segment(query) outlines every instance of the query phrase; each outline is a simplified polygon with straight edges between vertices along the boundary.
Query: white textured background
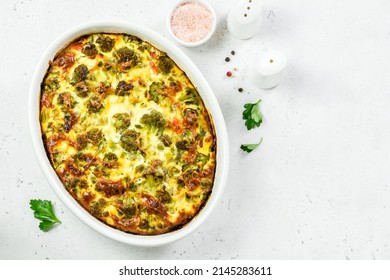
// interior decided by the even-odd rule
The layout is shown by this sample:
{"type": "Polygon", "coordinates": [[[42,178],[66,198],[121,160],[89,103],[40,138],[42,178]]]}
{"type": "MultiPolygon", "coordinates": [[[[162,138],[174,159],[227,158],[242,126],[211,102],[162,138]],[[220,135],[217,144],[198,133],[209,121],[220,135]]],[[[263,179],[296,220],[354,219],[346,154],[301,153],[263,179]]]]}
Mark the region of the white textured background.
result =
{"type": "Polygon", "coordinates": [[[210,42],[195,49],[182,48],[201,70],[213,88],[223,110],[229,133],[231,161],[228,183],[222,200],[207,222],[189,237],[164,247],[147,249],[124,245],[103,237],[86,226],[70,213],[54,194],[39,167],[31,146],[27,116],[28,89],[37,62],[49,44],[67,29],[91,20],[124,20],[144,25],[168,37],[164,22],[169,8],[175,1],[136,0],[108,1],[51,0],[21,1],[2,0],[0,6],[0,259],[11,259],[262,259],[390,259],[390,2],[386,0],[288,0],[264,0],[263,23],[259,33],[252,39],[245,41],[235,40],[226,29],[226,16],[234,0],[210,0],[219,17],[218,31],[210,42]],[[253,90],[247,79],[250,65],[266,49],[279,49],[285,52],[289,61],[287,77],[279,87],[269,91],[253,90]],[[48,233],[41,233],[28,205],[31,198],[51,199],[54,203],[57,214],[63,223],[48,233]],[[241,116],[244,103],[256,101],[262,97],[263,124],[259,129],[247,131],[241,116]],[[263,135],[263,144],[251,154],[244,154],[239,148],[240,144],[257,141],[263,135]],[[239,69],[234,78],[226,78],[225,72],[235,67],[239,69]],[[229,64],[223,61],[232,49],[237,52],[229,64]],[[244,87],[245,93],[238,93],[238,87],[244,87]]]}

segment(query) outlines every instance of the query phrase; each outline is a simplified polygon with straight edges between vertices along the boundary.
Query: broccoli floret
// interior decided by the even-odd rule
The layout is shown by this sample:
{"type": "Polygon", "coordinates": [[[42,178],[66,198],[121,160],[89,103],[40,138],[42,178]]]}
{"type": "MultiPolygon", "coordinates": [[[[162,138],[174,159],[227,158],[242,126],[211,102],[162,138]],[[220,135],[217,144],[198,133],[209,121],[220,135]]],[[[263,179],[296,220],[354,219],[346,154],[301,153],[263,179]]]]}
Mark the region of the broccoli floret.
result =
{"type": "Polygon", "coordinates": [[[130,43],[132,42],[140,44],[142,43],[142,40],[141,39],[137,37],[132,35],[127,35],[127,34],[123,36],[123,38],[126,43],[130,43]]]}
{"type": "Polygon", "coordinates": [[[76,140],[78,150],[82,150],[87,146],[88,142],[88,141],[85,135],[79,135],[76,140]]]}
{"type": "Polygon", "coordinates": [[[76,177],[74,177],[70,179],[66,182],[66,185],[67,189],[75,190],[78,189],[84,189],[88,187],[88,185],[87,180],[76,177]]]}
{"type": "Polygon", "coordinates": [[[127,83],[124,81],[120,81],[117,86],[116,91],[116,95],[121,96],[129,95],[130,91],[131,90],[133,89],[133,85],[131,83],[127,83]]]}
{"type": "Polygon", "coordinates": [[[103,37],[99,37],[96,41],[97,45],[98,43],[102,52],[110,52],[114,46],[115,44],[115,39],[109,38],[111,37],[101,36],[103,37]]]}
{"type": "Polygon", "coordinates": [[[93,128],[87,132],[87,137],[90,142],[96,145],[97,144],[103,139],[103,134],[100,129],[95,128],[93,128]]]}
{"type": "Polygon", "coordinates": [[[138,57],[135,55],[134,51],[130,49],[127,47],[122,47],[116,51],[116,55],[118,58],[118,63],[130,62],[130,61],[132,62],[132,66],[136,65],[138,61],[138,57]]]}
{"type": "Polygon", "coordinates": [[[101,216],[102,215],[102,211],[106,204],[106,203],[105,199],[101,198],[100,199],[91,203],[90,207],[90,211],[93,215],[97,216],[101,216]]]}
{"type": "Polygon", "coordinates": [[[91,112],[97,113],[98,112],[104,107],[99,97],[95,96],[92,97],[92,98],[88,100],[87,105],[88,110],[91,112]]]}
{"type": "Polygon", "coordinates": [[[149,87],[149,91],[148,91],[150,98],[158,104],[165,98],[164,93],[163,95],[164,83],[162,82],[153,82],[149,87]]]}
{"type": "Polygon", "coordinates": [[[87,161],[93,160],[88,155],[81,152],[79,152],[73,156],[73,162],[77,167],[81,167],[81,168],[89,162],[87,161]]]}
{"type": "Polygon", "coordinates": [[[77,103],[74,99],[72,95],[68,92],[63,92],[65,93],[59,93],[57,100],[58,105],[60,105],[61,106],[63,111],[68,111],[68,109],[73,108],[74,108],[77,103]]]}
{"type": "Polygon", "coordinates": [[[89,71],[86,65],[84,64],[80,64],[82,65],[77,66],[74,71],[73,74],[72,79],[74,83],[77,83],[82,81],[86,79],[89,71]]]}
{"type": "Polygon", "coordinates": [[[60,84],[58,79],[57,77],[51,78],[48,77],[45,81],[44,84],[44,90],[50,92],[54,92],[60,88],[60,84]]]}
{"type": "Polygon", "coordinates": [[[116,131],[122,131],[126,129],[130,126],[131,123],[130,116],[128,113],[117,113],[113,115],[114,121],[113,119],[114,126],[116,129],[116,131]]]}
{"type": "Polygon", "coordinates": [[[174,65],[173,61],[168,57],[166,56],[160,56],[158,59],[157,65],[161,71],[162,72],[166,74],[170,73],[174,65]]]}
{"type": "Polygon", "coordinates": [[[114,162],[118,161],[118,157],[116,156],[117,155],[111,152],[107,153],[104,156],[104,161],[113,162],[114,162]]]}
{"type": "Polygon", "coordinates": [[[165,147],[169,147],[172,143],[172,140],[170,136],[166,135],[162,135],[159,139],[161,140],[165,147]]]}
{"type": "Polygon", "coordinates": [[[185,140],[180,141],[176,142],[176,146],[178,150],[187,150],[189,149],[188,144],[189,143],[185,140]]]}
{"type": "Polygon", "coordinates": [[[138,149],[137,142],[138,136],[139,138],[139,133],[134,130],[127,130],[125,131],[124,131],[120,138],[120,144],[125,151],[130,152],[136,152],[138,149]]]}
{"type": "Polygon", "coordinates": [[[148,221],[149,220],[143,219],[139,222],[139,227],[144,230],[146,230],[150,229],[150,225],[148,221]]]}
{"type": "Polygon", "coordinates": [[[121,211],[124,215],[126,219],[131,219],[136,213],[136,206],[132,205],[133,206],[128,206],[121,209],[121,211]]]}
{"type": "Polygon", "coordinates": [[[71,130],[73,125],[73,120],[74,122],[72,115],[68,112],[66,112],[64,116],[64,131],[67,133],[71,130]]]}
{"type": "Polygon", "coordinates": [[[96,45],[91,43],[86,43],[83,48],[82,50],[82,54],[83,53],[88,56],[91,57],[95,56],[98,52],[96,48],[96,45]]]}
{"type": "Polygon", "coordinates": [[[78,96],[83,98],[87,96],[89,91],[88,86],[89,85],[85,82],[80,82],[74,85],[75,89],[78,96]]]}
{"type": "Polygon", "coordinates": [[[160,129],[164,128],[166,124],[166,122],[162,114],[159,112],[155,110],[152,110],[149,114],[145,114],[141,117],[140,122],[145,125],[152,127],[154,127],[160,129]]]}

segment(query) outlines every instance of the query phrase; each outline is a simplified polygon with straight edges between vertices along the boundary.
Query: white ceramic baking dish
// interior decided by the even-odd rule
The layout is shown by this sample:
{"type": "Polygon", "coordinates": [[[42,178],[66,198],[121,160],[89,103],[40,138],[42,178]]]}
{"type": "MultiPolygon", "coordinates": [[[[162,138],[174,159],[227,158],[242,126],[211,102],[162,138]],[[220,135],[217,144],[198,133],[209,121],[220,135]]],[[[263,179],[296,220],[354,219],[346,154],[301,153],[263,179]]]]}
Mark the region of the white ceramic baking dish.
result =
{"type": "Polygon", "coordinates": [[[30,89],[29,104],[29,121],[34,150],[45,175],[54,191],[71,212],[91,228],[104,235],[114,240],[133,245],[144,246],[160,246],[175,241],[188,235],[201,225],[207,218],[213,209],[219,202],[227,177],[229,162],[228,135],[221,110],[217,100],[211,88],[205,78],[191,60],[175,45],[159,34],[149,29],[133,24],[121,22],[97,22],[87,24],[71,29],[52,43],[41,58],[34,74],[30,89]],[[193,220],[183,227],[170,233],[152,236],[143,236],[123,232],[106,225],[92,216],[82,207],[77,202],[66,190],[54,171],[46,154],[41,135],[40,118],[39,120],[41,83],[48,68],[49,60],[53,59],[56,53],[79,36],[96,32],[126,33],[137,36],[144,40],[149,42],[161,50],[166,52],[188,76],[198,90],[213,120],[217,139],[217,154],[215,179],[212,193],[204,207],[193,220]]]}

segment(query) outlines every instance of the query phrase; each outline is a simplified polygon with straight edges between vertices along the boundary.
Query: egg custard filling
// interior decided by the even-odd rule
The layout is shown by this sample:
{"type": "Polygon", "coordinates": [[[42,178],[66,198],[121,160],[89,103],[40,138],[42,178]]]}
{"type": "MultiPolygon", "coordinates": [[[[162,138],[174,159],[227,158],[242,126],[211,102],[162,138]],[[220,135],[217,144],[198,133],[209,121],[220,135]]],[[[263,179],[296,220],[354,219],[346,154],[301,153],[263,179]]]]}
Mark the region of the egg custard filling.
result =
{"type": "Polygon", "coordinates": [[[110,226],[129,233],[148,235],[162,234],[180,228],[193,219],[205,204],[212,190],[216,163],[216,138],[212,120],[196,89],[183,71],[166,54],[149,43],[131,35],[111,33],[95,33],[78,38],[59,52],[51,62],[41,87],[40,106],[40,119],[43,140],[48,157],[55,171],[66,189],[82,207],[99,220],[110,226]]]}

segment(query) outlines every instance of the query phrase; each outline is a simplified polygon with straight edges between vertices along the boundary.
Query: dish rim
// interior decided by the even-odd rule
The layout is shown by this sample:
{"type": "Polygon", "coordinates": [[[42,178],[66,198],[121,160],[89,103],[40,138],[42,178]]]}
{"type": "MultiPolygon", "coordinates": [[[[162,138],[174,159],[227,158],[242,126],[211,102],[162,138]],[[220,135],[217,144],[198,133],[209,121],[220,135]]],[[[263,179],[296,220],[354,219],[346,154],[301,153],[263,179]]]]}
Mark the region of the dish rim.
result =
{"type": "Polygon", "coordinates": [[[117,241],[131,245],[148,247],[165,245],[185,237],[194,231],[205,222],[220,199],[226,183],[229,165],[229,147],[227,130],[220,106],[212,89],[200,71],[185,53],[167,39],[153,30],[131,23],[116,21],[91,22],[71,28],[54,40],[40,58],[33,76],[29,92],[28,113],[30,130],[34,151],[41,167],[51,187],[62,202],[74,215],[91,228],[103,235],[117,241]],[[54,170],[46,154],[43,142],[39,116],[40,110],[40,104],[41,84],[49,66],[48,62],[53,59],[58,52],[78,37],[93,33],[125,33],[139,37],[144,40],[149,42],[168,55],[185,73],[197,89],[202,100],[213,121],[217,145],[216,151],[217,155],[213,189],[205,205],[192,220],[181,228],[164,234],[146,236],[127,233],[109,226],[94,217],[75,200],[64,187],[54,170]]]}

